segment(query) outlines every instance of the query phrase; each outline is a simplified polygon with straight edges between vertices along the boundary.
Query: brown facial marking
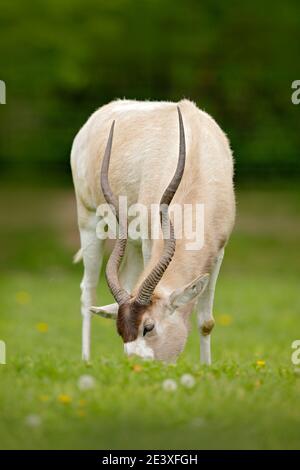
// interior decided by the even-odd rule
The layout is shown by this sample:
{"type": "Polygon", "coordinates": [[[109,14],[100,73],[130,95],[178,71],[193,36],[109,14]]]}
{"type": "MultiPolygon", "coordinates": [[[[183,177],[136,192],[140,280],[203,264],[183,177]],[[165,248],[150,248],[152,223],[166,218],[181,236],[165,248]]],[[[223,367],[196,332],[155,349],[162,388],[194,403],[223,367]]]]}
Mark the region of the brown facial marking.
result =
{"type": "Polygon", "coordinates": [[[139,327],[142,319],[143,315],[149,306],[139,304],[133,301],[132,302],[123,304],[119,307],[116,325],[117,325],[117,330],[119,334],[123,339],[124,343],[133,341],[137,339],[139,327]]]}

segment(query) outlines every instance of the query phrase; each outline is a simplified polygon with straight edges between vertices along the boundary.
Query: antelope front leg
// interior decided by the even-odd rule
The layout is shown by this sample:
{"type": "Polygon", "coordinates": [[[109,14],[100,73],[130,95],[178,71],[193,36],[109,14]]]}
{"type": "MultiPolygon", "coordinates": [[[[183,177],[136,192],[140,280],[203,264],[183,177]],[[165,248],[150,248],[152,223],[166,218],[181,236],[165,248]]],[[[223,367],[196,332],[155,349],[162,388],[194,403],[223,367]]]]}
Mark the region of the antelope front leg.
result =
{"type": "Polygon", "coordinates": [[[211,332],[215,324],[213,316],[213,306],[215,289],[218,276],[224,255],[224,248],[219,253],[214,264],[207,287],[199,299],[197,305],[198,324],[200,335],[200,357],[201,363],[209,365],[211,364],[211,332]]]}
{"type": "Polygon", "coordinates": [[[96,229],[95,218],[92,218],[89,227],[80,228],[81,245],[83,252],[84,275],[80,286],[81,288],[81,298],[82,328],[82,359],[88,362],[90,359],[90,348],[91,326],[91,318],[90,307],[96,304],[96,290],[98,283],[102,262],[102,248],[103,242],[96,237],[96,229]]]}

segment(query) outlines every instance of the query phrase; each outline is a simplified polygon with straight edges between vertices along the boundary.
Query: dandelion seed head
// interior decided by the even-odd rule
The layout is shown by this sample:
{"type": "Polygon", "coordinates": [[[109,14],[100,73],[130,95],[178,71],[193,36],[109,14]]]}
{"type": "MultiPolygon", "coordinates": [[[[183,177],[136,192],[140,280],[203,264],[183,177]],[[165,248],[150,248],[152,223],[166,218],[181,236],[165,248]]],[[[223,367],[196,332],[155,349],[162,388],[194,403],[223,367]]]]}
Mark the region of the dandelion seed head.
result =
{"type": "Polygon", "coordinates": [[[190,374],[185,374],[181,376],[180,382],[184,387],[188,388],[192,388],[194,387],[196,382],[194,377],[190,374]]]}
{"type": "Polygon", "coordinates": [[[177,384],[175,380],[171,379],[167,379],[163,381],[162,386],[165,391],[172,392],[176,390],[177,388],[177,384]]]}
{"type": "Polygon", "coordinates": [[[40,426],[42,421],[40,416],[35,414],[29,414],[25,419],[25,423],[28,427],[35,428],[39,427],[40,426]]]}
{"type": "Polygon", "coordinates": [[[79,389],[83,391],[88,390],[89,390],[95,387],[96,383],[95,379],[93,376],[89,375],[83,375],[79,377],[78,382],[77,384],[79,389]]]}

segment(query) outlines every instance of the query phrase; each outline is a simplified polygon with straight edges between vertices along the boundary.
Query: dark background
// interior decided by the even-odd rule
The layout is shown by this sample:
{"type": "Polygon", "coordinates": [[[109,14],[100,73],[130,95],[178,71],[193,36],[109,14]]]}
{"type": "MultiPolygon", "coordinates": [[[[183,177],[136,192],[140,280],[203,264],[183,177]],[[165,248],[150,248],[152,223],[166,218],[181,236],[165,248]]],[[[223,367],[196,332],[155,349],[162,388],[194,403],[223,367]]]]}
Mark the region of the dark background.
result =
{"type": "Polygon", "coordinates": [[[213,116],[229,136],[236,158],[236,180],[263,178],[292,178],[300,176],[299,148],[300,144],[299,119],[300,107],[291,103],[291,83],[300,77],[300,56],[299,1],[243,1],[115,0],[74,0],[18,1],[0,0],[0,79],[7,83],[7,104],[0,107],[0,162],[2,175],[20,179],[34,178],[65,179],[70,181],[69,156],[72,140],[78,129],[96,108],[116,98],[126,98],[158,100],[179,100],[184,97],[189,98],[213,116]]]}

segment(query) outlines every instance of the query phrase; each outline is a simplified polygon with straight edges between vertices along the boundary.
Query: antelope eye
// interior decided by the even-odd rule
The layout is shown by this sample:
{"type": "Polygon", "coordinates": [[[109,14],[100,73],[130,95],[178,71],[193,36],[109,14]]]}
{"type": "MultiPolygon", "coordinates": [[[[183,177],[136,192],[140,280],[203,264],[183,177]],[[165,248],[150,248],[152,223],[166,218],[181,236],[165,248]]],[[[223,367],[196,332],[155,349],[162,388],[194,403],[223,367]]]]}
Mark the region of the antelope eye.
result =
{"type": "Polygon", "coordinates": [[[152,324],[148,324],[144,326],[143,335],[144,336],[148,333],[154,329],[154,323],[152,324]]]}

